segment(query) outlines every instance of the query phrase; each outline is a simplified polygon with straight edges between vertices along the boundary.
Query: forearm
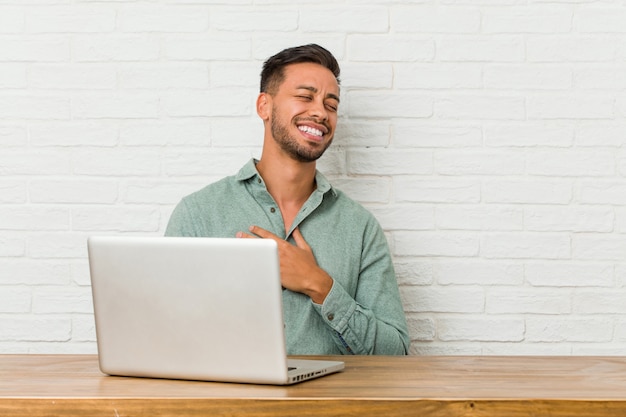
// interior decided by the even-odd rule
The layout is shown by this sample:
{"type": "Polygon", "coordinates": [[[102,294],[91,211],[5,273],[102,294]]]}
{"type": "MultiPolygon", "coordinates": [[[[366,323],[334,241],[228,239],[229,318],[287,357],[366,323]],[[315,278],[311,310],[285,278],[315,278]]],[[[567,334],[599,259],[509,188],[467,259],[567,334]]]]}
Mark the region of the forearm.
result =
{"type": "Polygon", "coordinates": [[[403,355],[408,353],[409,339],[404,314],[399,306],[385,309],[379,316],[370,308],[358,304],[339,284],[335,283],[324,304],[315,306],[324,321],[335,333],[337,346],[346,354],[368,355],[372,354],[387,355],[403,355]]]}

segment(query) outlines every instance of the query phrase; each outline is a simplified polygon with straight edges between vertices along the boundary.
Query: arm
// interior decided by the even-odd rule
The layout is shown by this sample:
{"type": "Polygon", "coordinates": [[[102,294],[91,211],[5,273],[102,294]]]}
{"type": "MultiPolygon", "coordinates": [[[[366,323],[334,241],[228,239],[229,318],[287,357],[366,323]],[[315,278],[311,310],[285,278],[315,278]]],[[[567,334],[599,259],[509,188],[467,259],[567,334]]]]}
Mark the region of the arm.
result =
{"type": "Polygon", "coordinates": [[[243,238],[261,237],[274,239],[278,242],[282,285],[286,288],[308,295],[325,323],[332,329],[335,336],[334,341],[342,352],[349,354],[373,354],[402,355],[408,352],[409,338],[394,271],[386,240],[377,222],[370,229],[363,247],[358,287],[354,298],[341,285],[318,266],[312,251],[298,230],[294,231],[295,246],[261,228],[253,226],[249,229],[252,234],[240,233],[236,236],[243,238]]]}

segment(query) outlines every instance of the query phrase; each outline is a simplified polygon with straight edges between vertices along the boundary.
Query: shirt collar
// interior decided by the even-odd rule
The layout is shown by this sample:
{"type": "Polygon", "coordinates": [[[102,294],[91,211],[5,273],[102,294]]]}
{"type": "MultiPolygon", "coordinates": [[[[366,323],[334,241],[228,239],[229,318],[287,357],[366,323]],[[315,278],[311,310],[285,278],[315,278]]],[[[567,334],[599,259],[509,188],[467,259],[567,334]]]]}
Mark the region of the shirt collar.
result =
{"type": "MultiPolygon", "coordinates": [[[[246,181],[254,177],[262,178],[261,177],[256,168],[256,163],[259,161],[253,158],[245,164],[239,171],[236,176],[236,181],[246,181]]],[[[329,191],[331,191],[333,196],[337,196],[337,193],[330,183],[322,173],[316,170],[315,178],[317,186],[317,190],[324,194],[329,191]]]]}

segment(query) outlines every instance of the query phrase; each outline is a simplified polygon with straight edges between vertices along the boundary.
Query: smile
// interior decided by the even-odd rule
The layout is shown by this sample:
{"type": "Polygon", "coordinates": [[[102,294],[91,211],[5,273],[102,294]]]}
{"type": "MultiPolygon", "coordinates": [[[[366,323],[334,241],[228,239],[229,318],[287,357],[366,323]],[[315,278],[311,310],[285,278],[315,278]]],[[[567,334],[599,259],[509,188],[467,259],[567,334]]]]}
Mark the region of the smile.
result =
{"type": "Polygon", "coordinates": [[[309,126],[301,125],[302,126],[298,126],[298,129],[303,132],[312,135],[320,137],[321,137],[325,134],[322,131],[309,126]]]}

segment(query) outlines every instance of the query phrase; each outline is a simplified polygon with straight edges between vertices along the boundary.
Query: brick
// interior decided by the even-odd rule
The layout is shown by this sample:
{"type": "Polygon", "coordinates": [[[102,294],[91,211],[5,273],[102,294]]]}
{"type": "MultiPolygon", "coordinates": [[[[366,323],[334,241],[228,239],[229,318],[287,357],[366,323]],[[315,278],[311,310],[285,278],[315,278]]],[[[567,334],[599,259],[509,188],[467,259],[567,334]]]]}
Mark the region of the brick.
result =
{"type": "Polygon", "coordinates": [[[533,97],[529,97],[526,104],[527,108],[528,116],[531,119],[610,119],[614,117],[614,105],[615,99],[609,95],[601,96],[585,94],[587,95],[566,95],[533,97]]]}
{"type": "Polygon", "coordinates": [[[0,172],[4,175],[45,175],[68,174],[71,168],[70,161],[70,155],[66,152],[51,150],[37,150],[39,151],[23,150],[18,148],[15,150],[3,150],[0,154],[0,172]]]}
{"type": "Polygon", "coordinates": [[[173,6],[141,5],[136,4],[121,8],[118,12],[118,26],[121,31],[126,32],[163,32],[168,33],[173,32],[177,33],[192,32],[205,32],[209,27],[209,9],[205,7],[181,5],[173,6]]]}
{"type": "Polygon", "coordinates": [[[604,38],[600,37],[574,36],[561,37],[541,36],[532,36],[527,38],[526,43],[527,59],[531,62],[551,62],[555,63],[580,62],[604,62],[613,61],[616,51],[615,43],[609,42],[604,38]]]}
{"type": "Polygon", "coordinates": [[[109,204],[116,202],[118,198],[118,184],[114,181],[95,179],[37,179],[32,181],[29,187],[29,193],[31,201],[35,203],[69,203],[88,204],[92,203],[109,204]]]}
{"type": "Polygon", "coordinates": [[[392,133],[392,141],[395,146],[417,147],[438,148],[477,147],[482,146],[482,132],[480,127],[476,126],[461,126],[421,125],[413,121],[395,121],[392,133]]]}
{"type": "Polygon", "coordinates": [[[150,61],[158,59],[160,55],[160,41],[158,38],[144,34],[109,34],[105,35],[99,34],[91,35],[78,35],[73,37],[72,51],[73,57],[77,62],[103,62],[150,61]]]}
{"type": "Polygon", "coordinates": [[[626,295],[626,289],[618,290],[612,287],[611,289],[575,291],[572,298],[573,313],[582,315],[603,314],[613,315],[618,314],[622,315],[626,314],[626,303],[623,302],[626,295]]]}
{"type": "Polygon", "coordinates": [[[96,336],[95,323],[93,315],[89,314],[90,315],[84,314],[86,315],[77,315],[72,317],[72,341],[77,342],[96,342],[96,336]]]}
{"type": "MultiPolygon", "coordinates": [[[[250,159],[250,155],[248,151],[244,149],[224,149],[219,154],[210,150],[200,149],[202,150],[175,150],[164,152],[162,164],[163,170],[168,176],[210,175],[221,176],[232,175],[237,172],[246,161],[250,159]]],[[[159,162],[156,158],[154,162],[159,162]]]]}
{"type": "Polygon", "coordinates": [[[574,20],[574,26],[580,33],[626,33],[626,28],[624,24],[626,20],[626,11],[621,7],[606,7],[600,8],[590,7],[586,7],[577,10],[574,20]]]}
{"type": "MultiPolygon", "coordinates": [[[[387,89],[391,88],[395,82],[394,70],[395,66],[393,66],[388,63],[349,63],[341,63],[341,70],[340,81],[342,90],[349,88],[359,88],[374,89],[383,88],[387,89]]],[[[342,107],[340,105],[340,113],[342,107]]]]}
{"type": "Polygon", "coordinates": [[[112,231],[123,232],[158,232],[160,224],[160,210],[150,207],[146,208],[142,207],[104,207],[80,207],[72,210],[72,230],[79,231],[95,231],[108,232],[112,231]]]}
{"type": "Polygon", "coordinates": [[[447,318],[438,320],[438,336],[441,341],[486,341],[517,342],[522,341],[524,337],[524,321],[520,319],[498,318],[489,319],[481,318],[447,318]]]}
{"type": "Polygon", "coordinates": [[[332,181],[333,186],[344,192],[350,197],[361,203],[388,203],[391,198],[391,184],[388,179],[378,178],[337,178],[332,181]]]}
{"type": "Polygon", "coordinates": [[[33,33],[74,33],[97,32],[110,32],[116,29],[116,10],[110,7],[91,5],[88,6],[76,5],[70,6],[59,6],[47,8],[32,8],[27,10],[25,19],[26,25],[26,31],[33,33]]]}
{"type": "Polygon", "coordinates": [[[433,230],[435,226],[434,221],[434,212],[433,208],[429,206],[405,205],[390,205],[388,206],[373,206],[369,208],[385,230],[433,230]]]}
{"type": "Polygon", "coordinates": [[[571,126],[563,126],[558,124],[544,123],[535,123],[527,121],[522,123],[511,123],[496,125],[487,125],[484,130],[485,145],[492,147],[556,147],[560,148],[573,146],[574,130],[571,126]]]}
{"type": "Polygon", "coordinates": [[[139,121],[122,125],[119,134],[121,145],[138,147],[145,146],[163,146],[167,145],[180,146],[209,146],[211,139],[211,130],[209,121],[192,119],[184,122],[166,120],[149,122],[139,121]]]}
{"type": "Polygon", "coordinates": [[[427,180],[417,177],[401,176],[394,179],[394,196],[396,202],[444,203],[476,203],[480,201],[480,183],[476,181],[464,179],[446,180],[435,179],[427,180]]]}
{"type": "Polygon", "coordinates": [[[624,248],[626,248],[626,236],[620,235],[581,234],[577,234],[572,237],[573,258],[583,260],[600,260],[619,261],[624,259],[624,248]]]}
{"type": "Polygon", "coordinates": [[[20,180],[8,180],[0,179],[0,203],[23,203],[26,201],[27,191],[27,182],[20,180]]]}
{"type": "Polygon", "coordinates": [[[404,6],[392,7],[390,22],[395,31],[400,32],[437,33],[476,33],[480,31],[481,23],[481,14],[479,10],[474,8],[449,7],[441,6],[435,7],[418,5],[420,6],[404,6]]]}
{"type": "Polygon", "coordinates": [[[348,174],[361,175],[408,175],[431,174],[433,171],[433,160],[431,152],[418,150],[414,151],[402,149],[379,149],[371,148],[369,149],[356,149],[347,151],[347,166],[348,174]]]}
{"type": "Polygon", "coordinates": [[[408,316],[407,319],[407,324],[411,340],[427,341],[431,341],[435,340],[436,332],[436,326],[435,321],[431,318],[422,318],[418,317],[408,316]]]}
{"type": "Polygon", "coordinates": [[[154,176],[160,174],[161,170],[161,161],[162,157],[159,151],[150,148],[140,149],[106,148],[93,150],[87,149],[77,151],[73,157],[74,174],[87,175],[116,176],[154,176]]]}
{"type": "MultiPolygon", "coordinates": [[[[211,62],[209,66],[209,73],[210,85],[212,88],[223,87],[251,87],[258,88],[259,84],[260,64],[256,62],[252,63],[244,61],[239,62],[219,61],[217,62],[211,62]]],[[[345,70],[342,66],[342,72],[345,70]]]]}
{"type": "Polygon", "coordinates": [[[430,61],[434,58],[435,52],[435,46],[434,41],[426,38],[403,36],[395,36],[392,43],[388,36],[376,35],[353,35],[348,37],[347,44],[347,49],[349,52],[348,58],[352,61],[378,62],[383,61],[399,62],[430,61]]]}
{"type": "Polygon", "coordinates": [[[521,37],[509,36],[497,36],[471,36],[459,37],[451,36],[443,38],[437,42],[437,53],[436,57],[443,62],[449,62],[453,61],[458,62],[521,62],[525,59],[524,42],[521,37]]]}
{"type": "Polygon", "coordinates": [[[29,313],[31,310],[32,292],[30,288],[9,286],[4,286],[0,286],[0,314],[13,313],[29,313]]]}
{"type": "Polygon", "coordinates": [[[490,179],[485,181],[482,187],[482,194],[485,202],[490,203],[521,204],[570,204],[573,194],[571,182],[566,180],[527,179],[527,180],[490,179]]]}
{"type": "Polygon", "coordinates": [[[433,272],[437,283],[441,285],[482,285],[487,286],[492,285],[496,286],[505,285],[509,286],[522,285],[524,278],[524,268],[522,264],[518,263],[494,261],[476,260],[447,260],[445,261],[436,262],[433,268],[433,272]]]}
{"type": "MultiPolygon", "coordinates": [[[[352,147],[384,147],[390,144],[391,129],[389,123],[374,122],[365,120],[361,121],[347,120],[340,120],[337,127],[334,140],[336,144],[352,147]]],[[[258,126],[258,121],[255,125],[258,126]]]]}
{"type": "Polygon", "coordinates": [[[0,40],[0,62],[6,61],[21,62],[61,62],[69,60],[70,54],[70,47],[69,38],[65,36],[47,36],[43,37],[37,36],[3,36],[0,40]]]}
{"type": "Polygon", "coordinates": [[[524,224],[527,230],[534,231],[548,231],[597,232],[609,232],[613,231],[614,215],[612,208],[596,207],[529,207],[524,209],[524,224]]]}
{"type": "Polygon", "coordinates": [[[480,246],[480,255],[487,258],[496,259],[569,259],[572,255],[572,250],[569,236],[564,234],[544,233],[494,233],[482,235],[480,246]]]}
{"type": "Polygon", "coordinates": [[[447,63],[443,64],[405,64],[399,63],[394,66],[394,86],[399,89],[479,89],[483,87],[483,68],[478,64],[451,64],[447,63]]]}
{"type": "Polygon", "coordinates": [[[24,10],[17,7],[5,6],[0,6],[0,33],[4,34],[7,33],[13,33],[22,32],[24,29],[24,10]]]}
{"type": "Polygon", "coordinates": [[[153,89],[184,88],[203,89],[208,87],[209,83],[209,74],[208,67],[203,64],[163,65],[165,64],[151,65],[144,64],[136,66],[128,66],[118,71],[118,75],[120,87],[124,89],[153,89]]]}
{"type": "Polygon", "coordinates": [[[299,15],[297,11],[276,9],[272,10],[260,9],[250,11],[244,10],[213,9],[210,15],[210,25],[212,29],[216,29],[221,31],[250,32],[275,31],[284,32],[291,32],[298,29],[299,15]]]}
{"type": "Polygon", "coordinates": [[[604,319],[547,317],[531,318],[526,319],[526,335],[525,340],[532,342],[548,342],[552,343],[565,342],[594,342],[594,343],[610,341],[612,337],[613,327],[611,323],[604,319]]]}
{"type": "Polygon", "coordinates": [[[203,117],[226,116],[239,116],[250,115],[253,109],[253,99],[254,95],[250,92],[242,91],[233,91],[230,89],[223,88],[208,91],[176,92],[164,94],[161,98],[161,106],[165,115],[172,117],[203,117]]]}
{"type": "Polygon", "coordinates": [[[578,186],[578,199],[580,203],[597,204],[622,205],[626,205],[626,185],[623,180],[615,179],[616,180],[610,179],[606,180],[586,180],[581,182],[578,186]]]}
{"type": "Polygon", "coordinates": [[[474,355],[476,356],[481,355],[482,349],[479,343],[465,342],[451,342],[435,343],[428,341],[423,342],[415,341],[411,345],[409,354],[414,355],[433,356],[455,356],[474,355]]]}
{"type": "Polygon", "coordinates": [[[614,271],[613,266],[601,263],[586,263],[566,261],[546,262],[534,261],[526,263],[525,268],[525,278],[528,283],[533,286],[574,287],[609,287],[613,285],[614,279],[614,271]]]}
{"type": "MultiPolygon", "coordinates": [[[[18,236],[9,234],[3,232],[0,236],[0,257],[20,257],[24,255],[26,246],[25,237],[23,233],[18,236]]],[[[0,262],[2,262],[1,258],[0,262]]]]}
{"type": "Polygon", "coordinates": [[[25,262],[21,259],[1,261],[0,262],[3,273],[1,281],[3,285],[26,285],[30,286],[47,285],[55,285],[64,286],[70,284],[70,266],[66,263],[50,262],[45,260],[31,261],[25,262]]]}
{"type": "Polygon", "coordinates": [[[576,69],[574,72],[574,87],[578,89],[598,90],[602,89],[611,90],[622,90],[626,88],[626,76],[623,71],[616,70],[615,65],[607,65],[602,67],[597,67],[576,69]]]}
{"type": "Polygon", "coordinates": [[[515,90],[566,90],[572,88],[573,80],[572,71],[566,67],[549,65],[507,64],[503,65],[490,65],[485,67],[484,72],[484,82],[485,88],[492,89],[515,90]]]}
{"type": "Polygon", "coordinates": [[[119,130],[116,123],[108,121],[74,121],[39,123],[29,126],[30,143],[34,146],[47,147],[93,146],[104,147],[112,147],[117,145],[119,141],[119,130]]]}
{"type": "Polygon", "coordinates": [[[36,88],[60,90],[83,89],[95,90],[104,89],[112,89],[116,87],[117,83],[116,69],[102,65],[86,64],[71,65],[63,64],[42,64],[40,65],[32,65],[29,70],[29,85],[36,88]]]}
{"type": "Polygon", "coordinates": [[[4,147],[15,146],[23,146],[27,144],[27,131],[25,127],[15,126],[0,126],[0,146],[6,146],[4,147]]]}
{"type": "Polygon", "coordinates": [[[29,95],[17,94],[0,95],[0,120],[5,119],[39,119],[43,120],[70,119],[70,99],[61,95],[55,96],[27,94],[29,95]]]}
{"type": "Polygon", "coordinates": [[[37,314],[77,313],[92,313],[93,309],[91,295],[91,288],[87,287],[83,288],[67,287],[60,288],[56,287],[39,287],[34,290],[33,299],[33,312],[37,314]]]}
{"type": "Polygon", "coordinates": [[[341,27],[343,32],[372,33],[386,33],[389,28],[389,18],[388,8],[384,7],[372,7],[365,5],[361,5],[358,8],[349,6],[341,6],[334,4],[331,8],[323,7],[307,8],[300,13],[298,20],[298,29],[308,33],[336,31],[337,27],[341,27]]]}
{"type": "Polygon", "coordinates": [[[558,314],[562,315],[572,313],[571,291],[568,289],[557,290],[551,289],[530,289],[528,290],[516,288],[503,290],[500,289],[487,291],[486,306],[486,313],[502,315],[505,314],[558,314]]]}
{"type": "Polygon", "coordinates": [[[50,207],[20,206],[16,207],[0,207],[0,230],[68,230],[70,225],[69,218],[69,210],[65,208],[50,207]]]}
{"type": "Polygon", "coordinates": [[[48,232],[29,235],[27,238],[28,251],[28,255],[33,258],[59,259],[74,258],[84,259],[87,255],[87,236],[81,233],[67,232],[57,232],[59,233],[48,232]]]}
{"type": "Polygon", "coordinates": [[[393,254],[396,256],[435,256],[458,257],[472,257],[477,256],[480,250],[480,246],[479,237],[473,233],[447,232],[411,231],[398,231],[393,233],[393,254]]]}
{"type": "Polygon", "coordinates": [[[409,286],[428,285],[433,284],[434,280],[432,263],[427,261],[417,260],[394,260],[395,274],[402,293],[403,289],[403,286],[409,286]]]}
{"type": "MultiPolygon", "coordinates": [[[[3,64],[0,68],[0,89],[24,89],[27,85],[27,74],[25,65],[21,64],[3,64]]],[[[1,21],[0,26],[1,28],[1,21]]]]}
{"type": "Polygon", "coordinates": [[[208,184],[205,179],[197,181],[182,182],[170,180],[141,180],[143,181],[134,180],[126,181],[122,187],[120,194],[121,199],[124,203],[139,204],[154,204],[158,205],[165,204],[175,204],[179,202],[182,197],[200,189],[208,184]]]}
{"type": "Polygon", "coordinates": [[[578,147],[595,147],[600,146],[619,147],[626,144],[626,137],[623,133],[626,129],[626,125],[619,122],[609,122],[611,121],[582,125],[576,129],[575,142],[578,147]]]}
{"type": "Polygon", "coordinates": [[[524,98],[517,96],[475,95],[460,95],[449,95],[435,100],[434,109],[434,114],[437,118],[448,119],[458,119],[462,120],[473,119],[496,120],[520,120],[525,118],[525,102],[524,98]]]}
{"type": "Polygon", "coordinates": [[[476,150],[436,150],[434,160],[435,170],[436,174],[447,175],[465,176],[478,175],[502,176],[509,175],[520,175],[524,173],[525,169],[525,161],[517,153],[508,151],[476,150]]]}
{"type": "Polygon", "coordinates": [[[92,94],[82,96],[78,96],[72,99],[72,116],[77,119],[127,119],[150,118],[158,118],[160,109],[160,98],[153,93],[147,94],[113,93],[103,93],[98,95],[92,94]]]}
{"type": "Polygon", "coordinates": [[[433,114],[433,99],[422,94],[402,92],[397,92],[394,90],[386,91],[359,91],[349,92],[347,99],[348,101],[345,112],[351,117],[368,118],[391,118],[395,117],[416,118],[430,118],[433,114]]]}
{"type": "Polygon", "coordinates": [[[572,13],[570,8],[556,7],[530,6],[532,7],[506,8],[490,8],[485,10],[482,14],[482,28],[485,33],[545,33],[550,34],[571,32],[572,26],[572,13]]]}
{"type": "Polygon", "coordinates": [[[209,38],[186,35],[170,35],[163,40],[163,53],[165,58],[169,60],[180,60],[184,61],[191,60],[238,60],[249,59],[251,54],[251,40],[234,35],[228,36],[217,36],[209,38]]]}
{"type": "Polygon", "coordinates": [[[255,114],[254,116],[244,116],[233,118],[223,118],[219,117],[211,118],[210,127],[210,141],[212,147],[228,148],[239,147],[248,147],[253,148],[262,146],[263,138],[263,124],[255,114]]]}
{"type": "Polygon", "coordinates": [[[486,231],[495,230],[503,231],[522,230],[524,226],[523,208],[505,206],[501,207],[497,206],[452,205],[443,205],[436,208],[435,214],[437,229],[444,230],[482,230],[486,231]]]}
{"type": "Polygon", "coordinates": [[[418,286],[416,287],[403,287],[401,295],[402,295],[404,307],[408,313],[415,312],[468,313],[480,313],[484,311],[484,305],[485,297],[483,289],[469,288],[449,288],[427,287],[418,286]]]}
{"type": "Polygon", "coordinates": [[[19,317],[0,317],[0,341],[40,342],[42,341],[55,342],[65,342],[70,339],[71,331],[71,319],[55,317],[27,316],[21,316],[19,317]]]}

